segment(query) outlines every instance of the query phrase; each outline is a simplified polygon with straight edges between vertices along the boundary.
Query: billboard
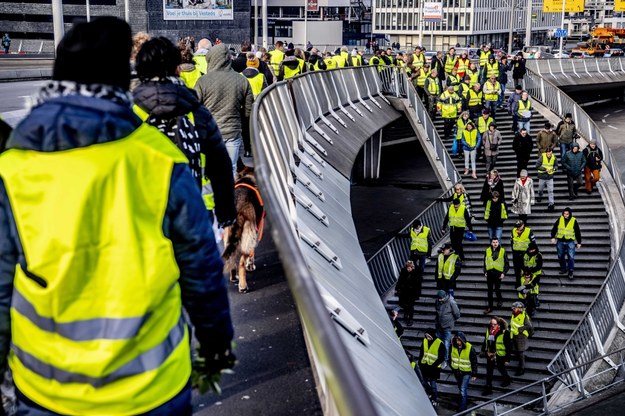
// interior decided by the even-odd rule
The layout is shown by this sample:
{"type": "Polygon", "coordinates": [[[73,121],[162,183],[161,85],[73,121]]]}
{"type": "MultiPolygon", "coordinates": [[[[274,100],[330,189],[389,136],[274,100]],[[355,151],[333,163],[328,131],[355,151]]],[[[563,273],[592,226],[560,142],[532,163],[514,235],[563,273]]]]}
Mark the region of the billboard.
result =
{"type": "Polygon", "coordinates": [[[614,11],[625,11],[625,0],[615,0],[614,5],[614,11]]]}
{"type": "Polygon", "coordinates": [[[564,11],[572,13],[580,13],[584,11],[584,0],[544,0],[543,7],[543,12],[557,12],[562,13],[563,9],[563,2],[564,4],[564,11]]]}
{"type": "Polygon", "coordinates": [[[441,21],[443,17],[443,11],[442,2],[423,2],[423,21],[432,21],[434,22],[441,21]]]}
{"type": "Polygon", "coordinates": [[[233,20],[233,0],[163,0],[163,16],[164,20],[233,20]]]}
{"type": "Polygon", "coordinates": [[[312,12],[317,12],[319,11],[319,7],[318,0],[307,0],[307,11],[312,12]]]}

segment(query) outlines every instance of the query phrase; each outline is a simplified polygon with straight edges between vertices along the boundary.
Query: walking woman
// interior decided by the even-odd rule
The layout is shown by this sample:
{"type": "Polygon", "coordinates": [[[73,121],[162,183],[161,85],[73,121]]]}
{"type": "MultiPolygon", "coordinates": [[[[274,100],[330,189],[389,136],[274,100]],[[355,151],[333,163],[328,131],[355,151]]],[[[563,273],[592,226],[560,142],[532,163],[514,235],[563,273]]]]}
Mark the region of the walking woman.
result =
{"type": "Polygon", "coordinates": [[[516,214],[518,214],[520,219],[527,225],[528,216],[531,214],[531,206],[535,204],[535,196],[533,182],[532,178],[529,177],[527,170],[523,169],[520,174],[520,176],[516,181],[512,193],[512,204],[511,211],[516,214]]]}

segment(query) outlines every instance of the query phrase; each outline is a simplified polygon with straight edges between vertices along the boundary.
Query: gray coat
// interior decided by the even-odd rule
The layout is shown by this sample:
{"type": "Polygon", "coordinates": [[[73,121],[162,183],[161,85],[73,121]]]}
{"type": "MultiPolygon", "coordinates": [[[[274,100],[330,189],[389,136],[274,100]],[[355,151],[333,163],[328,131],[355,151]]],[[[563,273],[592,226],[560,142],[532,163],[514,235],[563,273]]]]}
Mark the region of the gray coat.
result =
{"type": "Polygon", "coordinates": [[[515,182],[512,194],[512,204],[511,211],[516,214],[524,214],[528,215],[531,214],[531,207],[535,202],[535,198],[533,180],[528,176],[524,185],[519,177],[515,182]]]}
{"type": "Polygon", "coordinates": [[[447,296],[443,302],[442,302],[437,299],[435,304],[436,310],[436,318],[435,318],[437,330],[453,330],[455,323],[460,317],[460,312],[458,307],[454,299],[448,296],[447,296]]]}
{"type": "Polygon", "coordinates": [[[482,135],[482,139],[484,147],[484,155],[488,157],[498,155],[499,148],[503,141],[500,131],[496,129],[493,131],[488,130],[482,135]],[[491,144],[496,144],[498,148],[495,150],[491,150],[491,144]]]}

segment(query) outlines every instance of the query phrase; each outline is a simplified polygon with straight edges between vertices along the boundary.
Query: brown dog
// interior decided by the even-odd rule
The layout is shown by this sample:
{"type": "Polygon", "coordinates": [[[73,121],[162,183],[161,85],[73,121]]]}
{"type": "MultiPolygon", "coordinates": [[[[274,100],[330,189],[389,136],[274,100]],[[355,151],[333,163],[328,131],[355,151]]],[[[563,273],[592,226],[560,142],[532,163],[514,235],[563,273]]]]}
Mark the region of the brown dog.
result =
{"type": "Polygon", "coordinates": [[[254,256],[254,251],[262,235],[262,231],[264,216],[264,208],[262,199],[257,189],[253,168],[247,167],[237,173],[237,179],[235,183],[235,204],[237,211],[237,219],[235,223],[224,230],[224,248],[223,256],[225,263],[224,272],[228,273],[232,282],[238,282],[239,292],[244,293],[250,291],[247,284],[246,271],[255,271],[254,256]]]}

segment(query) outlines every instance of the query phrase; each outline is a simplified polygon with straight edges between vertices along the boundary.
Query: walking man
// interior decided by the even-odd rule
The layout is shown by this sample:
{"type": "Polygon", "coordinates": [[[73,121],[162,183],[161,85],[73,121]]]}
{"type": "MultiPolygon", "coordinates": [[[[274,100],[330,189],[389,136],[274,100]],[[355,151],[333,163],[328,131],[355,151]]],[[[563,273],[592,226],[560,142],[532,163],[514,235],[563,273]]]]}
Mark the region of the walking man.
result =
{"type": "Polygon", "coordinates": [[[416,219],[413,223],[410,229],[411,246],[410,247],[410,258],[413,262],[418,263],[418,267],[423,275],[425,271],[426,260],[431,254],[431,248],[432,244],[430,232],[430,228],[422,224],[421,219],[416,219]]]}
{"type": "Polygon", "coordinates": [[[522,302],[517,301],[512,304],[512,315],[510,321],[510,331],[512,338],[513,351],[518,360],[518,367],[515,376],[522,376],[525,372],[525,352],[528,348],[528,338],[532,336],[534,332],[533,326],[530,318],[525,311],[525,307],[522,302]]]}
{"type": "Polygon", "coordinates": [[[505,203],[501,200],[501,196],[498,191],[493,191],[491,197],[486,203],[484,220],[486,220],[488,233],[491,239],[495,238],[499,241],[502,237],[504,221],[508,218],[508,215],[505,203]]]}
{"type": "Polygon", "coordinates": [[[445,360],[446,354],[446,348],[444,343],[437,337],[435,329],[426,329],[424,338],[421,346],[419,360],[419,368],[423,379],[422,384],[435,409],[438,406],[437,381],[440,377],[440,372],[442,364],[445,360]]]}
{"type": "Polygon", "coordinates": [[[497,301],[497,307],[500,308],[503,306],[500,286],[502,281],[509,270],[509,263],[506,251],[500,244],[500,240],[497,238],[491,238],[491,245],[486,249],[483,266],[484,274],[487,280],[488,294],[488,306],[486,310],[484,310],[484,314],[490,314],[493,310],[493,291],[496,291],[497,301]]]}
{"type": "Polygon", "coordinates": [[[582,151],[586,159],[586,164],[584,171],[586,193],[591,195],[594,184],[600,180],[601,174],[603,155],[601,149],[597,147],[596,140],[591,139],[587,147],[582,151]]]}
{"type": "Polygon", "coordinates": [[[458,255],[455,254],[450,244],[446,243],[442,248],[437,260],[436,275],[437,289],[444,291],[452,296],[454,295],[454,290],[456,285],[456,281],[461,271],[461,261],[458,255]]]}
{"type": "Polygon", "coordinates": [[[449,225],[450,231],[450,238],[451,246],[458,255],[461,261],[464,261],[463,241],[465,229],[472,231],[472,226],[469,212],[465,205],[461,204],[460,198],[454,197],[453,202],[450,206],[444,218],[442,226],[443,233],[449,225]]]}
{"type": "Polygon", "coordinates": [[[511,384],[511,378],[508,373],[506,367],[509,363],[512,350],[512,339],[509,332],[507,322],[503,319],[499,317],[492,317],[486,332],[480,355],[481,357],[486,358],[486,384],[482,395],[485,396],[492,394],[492,383],[495,366],[504,379],[501,386],[506,387],[511,384]]]}
{"type": "Polygon", "coordinates": [[[551,242],[556,244],[557,251],[560,264],[560,269],[559,274],[568,274],[569,279],[573,279],[574,273],[574,264],[575,250],[581,248],[582,237],[580,228],[576,218],[572,216],[572,210],[567,206],[563,211],[561,216],[555,222],[551,231],[551,242]]]}
{"type": "Polygon", "coordinates": [[[524,221],[518,220],[515,224],[515,228],[512,229],[511,234],[511,242],[513,257],[513,264],[517,286],[520,285],[521,274],[523,266],[523,258],[531,242],[535,242],[535,236],[531,229],[525,225],[524,221]]]}
{"type": "Polygon", "coordinates": [[[466,338],[463,332],[458,332],[453,338],[450,356],[451,358],[451,367],[459,389],[460,397],[458,412],[466,410],[468,395],[468,387],[471,381],[476,381],[478,372],[477,353],[470,343],[466,341],[466,338]]]}
{"type": "Polygon", "coordinates": [[[454,137],[453,132],[458,116],[458,112],[461,110],[462,102],[460,98],[454,90],[454,87],[450,85],[445,92],[440,95],[438,101],[437,108],[440,112],[444,122],[444,140],[446,141],[454,137]]]}
{"type": "Polygon", "coordinates": [[[582,179],[582,174],[586,165],[586,159],[580,150],[579,145],[576,141],[571,144],[571,150],[567,151],[562,160],[562,166],[567,176],[567,180],[569,195],[569,200],[574,200],[578,195],[577,191],[582,185],[583,177],[582,179]],[[576,180],[578,185],[573,184],[576,180]]]}
{"type": "Polygon", "coordinates": [[[548,204],[547,211],[553,211],[555,206],[554,195],[554,175],[557,169],[557,160],[551,148],[547,148],[545,153],[539,155],[536,165],[538,172],[539,185],[538,190],[539,195],[538,202],[541,202],[544,188],[547,187],[548,197],[548,204]]]}
{"type": "Polygon", "coordinates": [[[532,105],[527,91],[523,91],[521,95],[521,99],[516,103],[516,111],[518,119],[518,130],[525,128],[529,133],[531,130],[530,122],[532,115],[532,105]]]}
{"type": "Polygon", "coordinates": [[[442,369],[446,367],[449,360],[451,337],[452,339],[452,332],[455,326],[455,322],[459,319],[461,315],[458,306],[453,297],[449,296],[444,290],[439,290],[437,294],[437,300],[435,304],[435,308],[436,314],[435,318],[436,330],[436,336],[443,341],[445,348],[445,359],[442,365],[442,369]]]}
{"type": "Polygon", "coordinates": [[[414,307],[414,302],[420,298],[422,283],[422,277],[420,269],[416,269],[413,261],[408,260],[400,272],[396,288],[396,292],[398,295],[398,304],[403,309],[406,325],[410,327],[413,323],[414,307]]]}
{"type": "Polygon", "coordinates": [[[558,137],[558,142],[560,146],[560,154],[561,158],[571,149],[571,145],[574,141],[577,136],[577,132],[575,123],[572,119],[571,113],[567,113],[564,119],[559,122],[556,128],[555,132],[558,137]]]}
{"type": "Polygon", "coordinates": [[[523,128],[516,133],[513,139],[512,148],[516,155],[517,167],[517,176],[519,176],[522,170],[527,170],[528,165],[533,149],[533,139],[525,128],[523,128]]]}

